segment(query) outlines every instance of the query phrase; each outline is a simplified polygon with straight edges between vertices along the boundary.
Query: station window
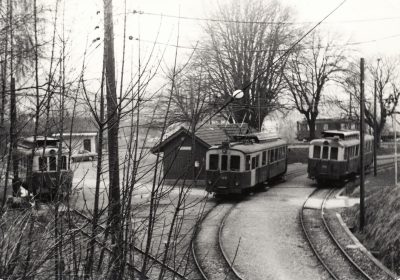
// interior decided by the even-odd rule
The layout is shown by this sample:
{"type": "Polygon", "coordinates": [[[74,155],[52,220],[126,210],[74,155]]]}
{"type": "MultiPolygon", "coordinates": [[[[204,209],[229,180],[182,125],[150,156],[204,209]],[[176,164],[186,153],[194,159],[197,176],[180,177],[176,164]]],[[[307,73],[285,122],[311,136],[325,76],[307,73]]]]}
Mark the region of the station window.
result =
{"type": "Polygon", "coordinates": [[[250,170],[250,155],[247,155],[246,157],[245,168],[246,170],[250,170]]]}
{"type": "Polygon", "coordinates": [[[239,171],[240,169],[240,156],[234,155],[232,155],[230,159],[230,167],[231,171],[239,171]]]}
{"type": "Polygon", "coordinates": [[[209,157],[209,170],[218,170],[219,160],[219,155],[217,154],[211,154],[209,157]]]}
{"type": "Polygon", "coordinates": [[[228,156],[226,155],[222,155],[221,158],[221,169],[222,171],[226,171],[228,168],[228,156]]]}
{"type": "Polygon", "coordinates": [[[313,158],[320,158],[321,148],[320,146],[314,146],[313,153],[313,158]]]}
{"type": "Polygon", "coordinates": [[[338,148],[336,147],[331,147],[331,154],[330,159],[333,160],[337,160],[338,158],[338,148]]]}
{"type": "Polygon", "coordinates": [[[266,163],[267,159],[267,153],[265,150],[262,154],[262,165],[263,167],[266,163]]]}

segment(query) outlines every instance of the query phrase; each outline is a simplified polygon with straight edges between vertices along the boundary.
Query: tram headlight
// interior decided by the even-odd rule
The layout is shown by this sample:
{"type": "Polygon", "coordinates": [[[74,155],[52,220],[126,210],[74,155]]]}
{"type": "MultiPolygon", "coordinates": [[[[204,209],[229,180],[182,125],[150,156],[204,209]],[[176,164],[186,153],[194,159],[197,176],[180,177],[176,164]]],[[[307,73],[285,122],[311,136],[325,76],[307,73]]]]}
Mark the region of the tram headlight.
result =
{"type": "Polygon", "coordinates": [[[235,186],[239,186],[239,182],[235,182],[235,186]]]}
{"type": "Polygon", "coordinates": [[[210,180],[209,179],[207,183],[210,185],[212,184],[212,181],[210,180]]]}

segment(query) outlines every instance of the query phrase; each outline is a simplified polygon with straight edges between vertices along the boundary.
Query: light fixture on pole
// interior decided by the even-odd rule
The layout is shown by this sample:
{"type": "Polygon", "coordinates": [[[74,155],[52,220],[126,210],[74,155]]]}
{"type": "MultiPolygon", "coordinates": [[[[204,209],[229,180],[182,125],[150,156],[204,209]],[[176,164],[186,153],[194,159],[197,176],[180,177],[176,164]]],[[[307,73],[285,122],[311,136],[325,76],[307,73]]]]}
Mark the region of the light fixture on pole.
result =
{"type": "Polygon", "coordinates": [[[244,92],[240,89],[236,90],[235,90],[232,95],[233,98],[235,99],[239,99],[243,98],[244,94],[244,92]]]}
{"type": "Polygon", "coordinates": [[[393,113],[392,118],[393,127],[394,137],[394,164],[395,182],[395,186],[397,186],[397,141],[396,124],[396,115],[397,114],[393,113]]]}

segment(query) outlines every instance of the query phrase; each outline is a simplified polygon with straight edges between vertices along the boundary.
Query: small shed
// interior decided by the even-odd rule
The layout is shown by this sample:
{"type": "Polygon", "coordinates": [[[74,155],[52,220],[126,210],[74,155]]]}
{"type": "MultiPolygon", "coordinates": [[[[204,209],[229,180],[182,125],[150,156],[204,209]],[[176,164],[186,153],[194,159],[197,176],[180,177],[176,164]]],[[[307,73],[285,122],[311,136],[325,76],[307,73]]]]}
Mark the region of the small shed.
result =
{"type": "Polygon", "coordinates": [[[193,135],[191,131],[184,127],[180,127],[179,129],[168,136],[160,143],[155,146],[151,149],[151,153],[162,153],[163,171],[165,178],[165,183],[174,184],[178,181],[192,182],[195,178],[198,185],[204,185],[206,177],[205,166],[205,156],[209,147],[220,144],[224,141],[229,141],[233,135],[237,135],[246,134],[253,131],[245,124],[219,124],[217,125],[208,125],[199,128],[193,135]]]}

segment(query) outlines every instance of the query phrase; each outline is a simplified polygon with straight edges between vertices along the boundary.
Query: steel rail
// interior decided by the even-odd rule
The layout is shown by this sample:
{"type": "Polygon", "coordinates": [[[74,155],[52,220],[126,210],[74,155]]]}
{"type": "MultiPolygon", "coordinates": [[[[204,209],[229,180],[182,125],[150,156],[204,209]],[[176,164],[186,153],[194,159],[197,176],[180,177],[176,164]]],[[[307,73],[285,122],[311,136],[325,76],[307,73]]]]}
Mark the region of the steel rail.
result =
{"type": "Polygon", "coordinates": [[[322,257],[318,252],[311,240],[311,237],[308,232],[305,225],[304,220],[304,211],[306,204],[308,201],[319,189],[315,189],[307,198],[303,204],[301,209],[300,216],[300,222],[303,232],[305,235],[306,239],[312,250],[312,251],[322,265],[332,278],[336,280],[340,280],[329,267],[324,261],[322,257]]]}
{"type": "Polygon", "coordinates": [[[191,249],[193,258],[196,266],[201,275],[204,280],[208,280],[208,278],[205,273],[203,269],[201,267],[199,261],[195,252],[194,243],[195,239],[197,238],[198,230],[201,225],[201,224],[212,211],[216,206],[216,205],[210,209],[202,218],[195,230],[194,236],[191,242],[191,249]]]}
{"type": "Polygon", "coordinates": [[[229,209],[223,218],[221,224],[219,228],[218,235],[218,242],[220,250],[226,262],[232,271],[239,280],[243,280],[245,279],[241,276],[240,275],[234,267],[234,262],[235,258],[232,262],[230,262],[227,254],[223,247],[222,240],[222,234],[223,228],[227,219],[229,215],[235,207],[237,205],[235,204],[229,209]]]}
{"type": "MultiPolygon", "coordinates": [[[[227,217],[228,217],[230,213],[237,204],[238,203],[233,203],[235,204],[230,205],[229,209],[226,210],[226,212],[223,217],[222,216],[221,222],[218,228],[218,233],[217,240],[219,252],[222,255],[223,261],[228,269],[230,270],[237,279],[238,280],[243,280],[243,279],[233,267],[234,266],[230,263],[226,253],[222,247],[222,229],[227,217]]],[[[208,280],[209,278],[206,273],[201,266],[198,256],[197,256],[194,243],[199,233],[198,228],[195,233],[194,238],[191,245],[192,245],[192,252],[195,263],[201,275],[204,280],[208,280]]],[[[202,219],[200,223],[200,227],[205,220],[213,211],[218,205],[217,205],[210,209],[207,213],[202,219]]],[[[228,278],[231,280],[235,280],[235,278],[228,278]]]]}
{"type": "Polygon", "coordinates": [[[321,213],[320,213],[325,229],[328,233],[331,240],[335,243],[337,247],[345,258],[346,258],[348,262],[352,264],[352,266],[356,268],[356,270],[362,274],[365,278],[369,280],[374,280],[352,259],[352,258],[345,250],[340,244],[336,237],[334,235],[325,218],[324,212],[326,203],[328,199],[334,192],[334,190],[331,190],[325,198],[322,203],[321,208],[321,213]]]}

